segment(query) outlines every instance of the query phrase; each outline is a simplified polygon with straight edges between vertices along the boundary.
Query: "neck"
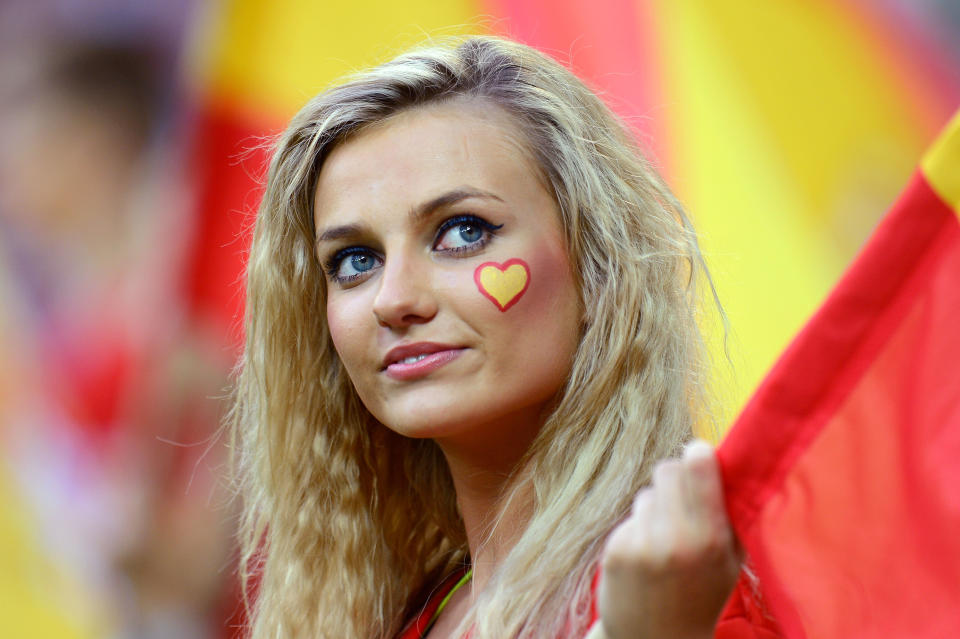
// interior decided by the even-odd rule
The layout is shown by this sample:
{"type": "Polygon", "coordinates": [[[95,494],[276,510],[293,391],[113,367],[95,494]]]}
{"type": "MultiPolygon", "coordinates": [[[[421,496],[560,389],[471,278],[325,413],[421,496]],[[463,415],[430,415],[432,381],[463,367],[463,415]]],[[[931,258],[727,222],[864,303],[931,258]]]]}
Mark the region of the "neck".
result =
{"type": "Polygon", "coordinates": [[[502,510],[508,498],[521,460],[539,429],[540,423],[539,418],[519,425],[512,421],[508,428],[479,428],[474,431],[483,433],[482,444],[462,440],[436,440],[447,460],[457,497],[458,506],[463,519],[473,567],[472,591],[475,595],[481,592],[499,564],[519,539],[531,513],[532,506],[529,494],[521,493],[507,503],[507,510],[502,510]]]}

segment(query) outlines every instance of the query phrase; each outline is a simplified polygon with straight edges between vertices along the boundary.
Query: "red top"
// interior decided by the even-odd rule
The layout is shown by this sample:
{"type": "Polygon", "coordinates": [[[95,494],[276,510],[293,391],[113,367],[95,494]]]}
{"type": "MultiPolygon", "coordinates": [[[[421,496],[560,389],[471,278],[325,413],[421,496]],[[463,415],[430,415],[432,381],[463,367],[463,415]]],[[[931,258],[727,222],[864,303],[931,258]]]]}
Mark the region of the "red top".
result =
{"type": "Polygon", "coordinates": [[[417,616],[412,619],[396,639],[422,639],[430,628],[433,617],[444,598],[454,587],[470,567],[465,566],[452,574],[434,591],[417,616]]]}
{"type": "MultiPolygon", "coordinates": [[[[732,594],[720,616],[714,634],[714,639],[778,639],[782,636],[777,625],[764,608],[750,581],[742,572],[740,577],[732,594]]],[[[466,567],[451,574],[436,590],[427,601],[417,616],[412,619],[396,639],[422,639],[429,629],[434,615],[444,598],[452,589],[468,569],[466,567]]],[[[599,617],[596,605],[600,574],[598,570],[593,581],[593,597],[591,603],[591,626],[599,617]]]]}

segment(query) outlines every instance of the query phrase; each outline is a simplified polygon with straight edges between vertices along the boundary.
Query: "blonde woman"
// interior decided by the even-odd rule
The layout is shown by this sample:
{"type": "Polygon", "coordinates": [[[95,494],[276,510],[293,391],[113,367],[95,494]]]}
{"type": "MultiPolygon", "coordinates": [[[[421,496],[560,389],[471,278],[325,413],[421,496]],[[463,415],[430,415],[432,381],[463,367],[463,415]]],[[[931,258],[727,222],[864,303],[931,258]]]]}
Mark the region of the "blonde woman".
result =
{"type": "Polygon", "coordinates": [[[300,111],[276,146],[249,259],[245,351],[241,362],[233,420],[245,489],[245,559],[259,581],[251,632],[255,638],[530,637],[710,637],[740,569],[713,454],[705,443],[690,443],[692,426],[703,414],[700,341],[694,288],[703,266],[694,235],[674,198],[638,152],[629,133],[594,94],[559,64],[527,47],[495,38],[474,38],[401,56],[319,95],[300,111]]]}

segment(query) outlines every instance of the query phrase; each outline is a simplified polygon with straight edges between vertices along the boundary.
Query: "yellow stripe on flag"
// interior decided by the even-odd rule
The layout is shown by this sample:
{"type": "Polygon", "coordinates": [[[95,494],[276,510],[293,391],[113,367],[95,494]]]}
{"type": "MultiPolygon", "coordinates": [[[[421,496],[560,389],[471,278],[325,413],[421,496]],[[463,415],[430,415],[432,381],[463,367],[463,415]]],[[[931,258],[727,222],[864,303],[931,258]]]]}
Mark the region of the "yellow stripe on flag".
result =
{"type": "MultiPolygon", "coordinates": [[[[730,402],[724,409],[734,415],[780,351],[822,297],[843,263],[831,253],[805,214],[803,185],[782,161],[776,139],[764,130],[756,104],[743,85],[729,81],[736,73],[736,62],[726,50],[730,46],[713,28],[704,12],[686,3],[659,2],[666,66],[664,72],[671,101],[669,128],[674,154],[683,163],[670,169],[672,183],[691,212],[733,331],[732,354],[737,374],[721,392],[730,402]]],[[[706,326],[715,362],[724,361],[722,336],[713,334],[719,327],[706,326]]],[[[724,369],[714,372],[722,378],[724,369]]]]}
{"type": "MultiPolygon", "coordinates": [[[[884,61],[871,54],[877,49],[870,33],[832,3],[792,1],[769,3],[735,0],[713,4],[653,0],[662,50],[667,146],[672,149],[666,175],[693,215],[733,329],[733,359],[738,372],[735,387],[718,393],[734,399],[726,409],[735,412],[783,348],[822,299],[914,167],[930,136],[930,123],[918,116],[926,114],[918,96],[904,90],[884,61]]],[[[713,358],[724,362],[722,352],[713,358]]]]}
{"type": "Polygon", "coordinates": [[[921,160],[921,169],[930,185],[945,202],[960,215],[960,109],[952,118],[943,132],[934,143],[921,160]]]}
{"type": "Polygon", "coordinates": [[[214,5],[196,31],[191,55],[193,79],[201,84],[200,90],[244,112],[266,115],[282,121],[290,116],[311,97],[341,76],[385,60],[403,49],[431,37],[459,35],[484,31],[477,16],[479,9],[475,0],[406,0],[402,2],[367,0],[352,3],[309,0],[279,0],[272,2],[257,0],[228,0],[214,5]]]}

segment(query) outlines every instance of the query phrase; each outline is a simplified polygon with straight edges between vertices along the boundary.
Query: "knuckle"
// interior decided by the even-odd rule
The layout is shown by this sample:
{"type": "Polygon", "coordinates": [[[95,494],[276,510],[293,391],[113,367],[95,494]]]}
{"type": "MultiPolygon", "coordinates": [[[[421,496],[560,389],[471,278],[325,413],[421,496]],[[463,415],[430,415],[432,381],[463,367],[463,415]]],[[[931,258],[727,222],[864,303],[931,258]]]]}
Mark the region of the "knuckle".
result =
{"type": "Polygon", "coordinates": [[[628,571],[643,570],[659,554],[655,547],[653,539],[647,530],[641,527],[620,527],[612,533],[606,545],[602,560],[604,571],[608,571],[612,574],[620,574],[628,571]]]}
{"type": "Polygon", "coordinates": [[[679,474],[681,467],[680,461],[675,459],[667,459],[657,463],[654,469],[653,476],[654,485],[670,481],[679,474]]]}
{"type": "Polygon", "coordinates": [[[698,462],[705,461],[709,463],[715,458],[715,449],[710,443],[702,439],[694,439],[688,443],[684,451],[684,459],[694,462],[698,462]]]}
{"type": "Polygon", "coordinates": [[[632,506],[632,512],[635,514],[640,513],[644,513],[651,507],[653,494],[652,489],[648,487],[647,488],[641,489],[634,498],[632,506]]]}

